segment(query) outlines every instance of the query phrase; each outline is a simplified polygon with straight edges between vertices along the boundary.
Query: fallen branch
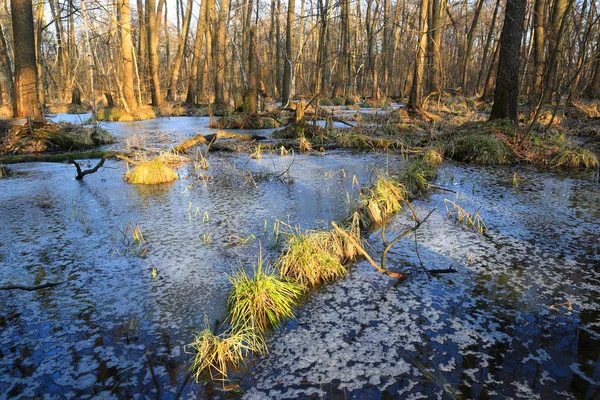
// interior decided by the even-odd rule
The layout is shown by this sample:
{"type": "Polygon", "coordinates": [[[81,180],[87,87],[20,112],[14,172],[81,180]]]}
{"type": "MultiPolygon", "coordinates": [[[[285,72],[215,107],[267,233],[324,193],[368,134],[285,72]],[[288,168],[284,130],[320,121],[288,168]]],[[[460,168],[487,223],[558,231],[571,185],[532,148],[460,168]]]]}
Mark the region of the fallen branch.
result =
{"type": "Polygon", "coordinates": [[[444,269],[434,269],[426,270],[431,274],[437,274],[454,273],[458,273],[458,270],[457,270],[453,268],[448,268],[444,269]]]}
{"type": "Polygon", "coordinates": [[[0,290],[17,290],[34,291],[46,288],[54,287],[62,284],[66,282],[65,281],[61,281],[63,282],[48,283],[35,286],[10,285],[4,286],[0,286],[0,290]]]}
{"type": "Polygon", "coordinates": [[[431,210],[427,216],[422,220],[416,219],[416,214],[411,205],[410,208],[413,213],[413,217],[416,221],[416,224],[388,243],[383,252],[382,256],[382,260],[381,264],[384,269],[386,268],[386,261],[387,255],[392,246],[400,240],[414,232],[430,217],[435,210],[435,208],[431,210]]]}
{"type": "Polygon", "coordinates": [[[267,139],[265,137],[256,135],[242,134],[223,131],[219,131],[215,134],[205,135],[199,134],[192,138],[180,144],[172,150],[177,153],[184,152],[188,149],[199,144],[204,144],[211,143],[221,138],[244,140],[244,141],[261,140],[267,139]]]}
{"type": "Polygon", "coordinates": [[[110,151],[92,151],[88,152],[73,152],[53,154],[29,155],[21,155],[5,156],[0,158],[0,164],[10,164],[30,162],[67,162],[71,160],[87,159],[114,158],[118,155],[114,152],[110,151]]]}
{"type": "Polygon", "coordinates": [[[74,160],[69,160],[69,163],[75,165],[77,172],[77,176],[74,178],[77,180],[82,180],[85,175],[91,174],[97,172],[100,167],[102,167],[105,161],[105,158],[101,158],[97,165],[93,168],[91,169],[87,169],[82,171],[80,165],[74,160]]]}

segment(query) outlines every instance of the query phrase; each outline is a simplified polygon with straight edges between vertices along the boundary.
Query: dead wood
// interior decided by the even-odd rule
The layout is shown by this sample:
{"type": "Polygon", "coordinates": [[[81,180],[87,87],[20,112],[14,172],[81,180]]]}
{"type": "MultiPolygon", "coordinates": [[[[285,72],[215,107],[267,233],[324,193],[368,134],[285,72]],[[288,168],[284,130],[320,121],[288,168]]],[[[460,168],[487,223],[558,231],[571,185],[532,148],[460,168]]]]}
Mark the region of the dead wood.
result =
{"type": "Polygon", "coordinates": [[[94,168],[88,169],[82,171],[80,165],[74,160],[69,160],[69,163],[75,165],[77,172],[77,176],[74,178],[77,180],[82,180],[85,175],[91,174],[97,172],[100,167],[102,167],[105,161],[105,159],[103,156],[94,168]]]}
{"type": "Polygon", "coordinates": [[[199,134],[175,147],[173,150],[175,153],[184,152],[188,149],[199,144],[208,144],[214,142],[219,139],[223,138],[228,139],[234,139],[246,141],[259,140],[263,140],[267,138],[258,135],[242,134],[223,131],[219,131],[215,134],[205,135],[199,134]]]}
{"type": "Polygon", "coordinates": [[[46,288],[54,287],[62,284],[66,282],[64,281],[60,282],[58,282],[42,284],[41,285],[33,286],[14,285],[0,286],[0,290],[17,290],[34,291],[46,288]]]}

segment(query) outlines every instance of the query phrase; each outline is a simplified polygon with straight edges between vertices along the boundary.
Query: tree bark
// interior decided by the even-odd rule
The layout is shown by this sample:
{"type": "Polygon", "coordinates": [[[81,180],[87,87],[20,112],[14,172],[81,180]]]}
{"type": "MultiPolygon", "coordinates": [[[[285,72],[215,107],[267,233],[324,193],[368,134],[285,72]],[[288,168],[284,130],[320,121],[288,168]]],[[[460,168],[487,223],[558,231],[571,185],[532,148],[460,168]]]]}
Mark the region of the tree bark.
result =
{"type": "Polygon", "coordinates": [[[217,105],[222,107],[228,105],[228,99],[226,98],[225,83],[226,54],[227,42],[227,20],[229,5],[229,0],[220,0],[220,9],[218,14],[218,18],[216,22],[217,26],[216,48],[214,50],[216,54],[215,67],[216,72],[215,81],[215,102],[217,105]]]}
{"type": "Polygon", "coordinates": [[[526,13],[526,0],[507,0],[504,22],[500,42],[500,50],[496,88],[494,96],[494,102],[490,116],[490,120],[508,118],[518,124],[519,72],[521,43],[523,35],[524,24],[526,13]]]}
{"type": "Polygon", "coordinates": [[[428,18],[428,0],[421,0],[420,8],[419,29],[419,37],[412,84],[408,102],[407,105],[407,109],[415,111],[421,110],[423,101],[423,88],[424,72],[427,44],[428,18]]]}
{"type": "Polygon", "coordinates": [[[117,6],[119,11],[120,21],[121,44],[123,68],[123,93],[126,104],[130,111],[134,110],[138,106],[134,90],[135,85],[134,80],[133,47],[131,33],[132,29],[131,27],[130,0],[117,0],[117,6]]]}
{"type": "Polygon", "coordinates": [[[32,2],[31,0],[12,0],[10,3],[13,29],[14,47],[15,81],[14,92],[14,116],[21,118],[30,118],[36,120],[44,120],[38,96],[38,76],[36,62],[36,54],[32,2]]]}
{"type": "Polygon", "coordinates": [[[431,0],[431,20],[432,24],[430,34],[431,49],[432,51],[430,83],[430,88],[431,92],[436,92],[440,93],[442,89],[442,71],[441,48],[442,16],[442,11],[445,7],[445,0],[431,0]]]}
{"type": "Polygon", "coordinates": [[[146,16],[147,46],[149,55],[148,60],[150,79],[150,88],[152,105],[157,107],[162,105],[162,101],[159,75],[158,40],[157,21],[156,0],[146,0],[146,16]]]}
{"type": "Polygon", "coordinates": [[[287,106],[293,95],[292,79],[293,69],[292,61],[294,45],[293,47],[294,34],[295,0],[289,0],[288,2],[286,36],[286,48],[284,62],[282,89],[282,105],[287,106]]]}
{"type": "Polygon", "coordinates": [[[172,101],[177,99],[177,86],[186,42],[188,34],[191,17],[192,14],[193,0],[188,0],[185,15],[183,20],[182,33],[178,39],[178,43],[177,52],[173,64],[169,80],[169,86],[167,94],[168,99],[172,100],[172,101]]]}

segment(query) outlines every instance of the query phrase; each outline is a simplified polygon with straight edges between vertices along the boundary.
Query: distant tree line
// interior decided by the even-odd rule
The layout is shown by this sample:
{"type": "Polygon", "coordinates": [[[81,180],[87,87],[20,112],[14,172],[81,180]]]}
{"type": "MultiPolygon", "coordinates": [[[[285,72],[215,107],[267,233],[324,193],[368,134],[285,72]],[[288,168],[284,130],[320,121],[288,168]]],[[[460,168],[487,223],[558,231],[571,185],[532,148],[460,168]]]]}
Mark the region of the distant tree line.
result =
{"type": "Polygon", "coordinates": [[[580,98],[600,97],[600,11],[595,0],[351,0],[135,0],[62,0],[11,0],[8,7],[6,0],[0,12],[0,103],[12,106],[15,116],[41,118],[43,105],[78,102],[81,96],[88,100],[102,100],[108,106],[117,106],[132,110],[144,103],[159,106],[166,101],[183,101],[191,105],[213,102],[218,106],[244,103],[253,112],[259,90],[285,104],[296,96],[311,98],[398,98],[419,111],[426,97],[438,95],[447,90],[485,99],[496,98],[491,117],[516,119],[517,98],[533,108],[554,101],[572,102],[580,98]]]}

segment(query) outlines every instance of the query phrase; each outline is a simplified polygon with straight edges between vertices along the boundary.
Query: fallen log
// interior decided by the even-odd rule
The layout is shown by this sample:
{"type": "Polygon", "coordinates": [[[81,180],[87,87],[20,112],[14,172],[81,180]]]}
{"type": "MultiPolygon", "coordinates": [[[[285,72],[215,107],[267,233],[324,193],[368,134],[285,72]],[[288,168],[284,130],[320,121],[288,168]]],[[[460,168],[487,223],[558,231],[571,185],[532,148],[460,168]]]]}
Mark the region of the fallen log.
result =
{"type": "Polygon", "coordinates": [[[0,290],[17,290],[34,291],[46,288],[54,287],[62,284],[66,282],[64,281],[60,282],[58,282],[42,284],[41,285],[33,286],[14,285],[0,286],[0,290]]]}
{"type": "Polygon", "coordinates": [[[209,144],[217,140],[222,138],[231,139],[235,139],[247,141],[258,140],[265,140],[266,137],[257,135],[243,134],[229,132],[223,131],[219,131],[214,134],[205,135],[199,134],[175,147],[173,150],[175,153],[184,152],[188,149],[199,144],[209,144]]]}
{"type": "Polygon", "coordinates": [[[117,153],[110,151],[90,151],[88,152],[73,152],[53,154],[27,155],[17,155],[0,157],[0,164],[10,164],[30,162],[68,162],[72,160],[87,159],[116,158],[117,153]]]}
{"type": "Polygon", "coordinates": [[[453,268],[448,268],[444,269],[432,269],[426,270],[431,274],[439,274],[454,273],[458,273],[458,270],[457,270],[453,268]]]}

